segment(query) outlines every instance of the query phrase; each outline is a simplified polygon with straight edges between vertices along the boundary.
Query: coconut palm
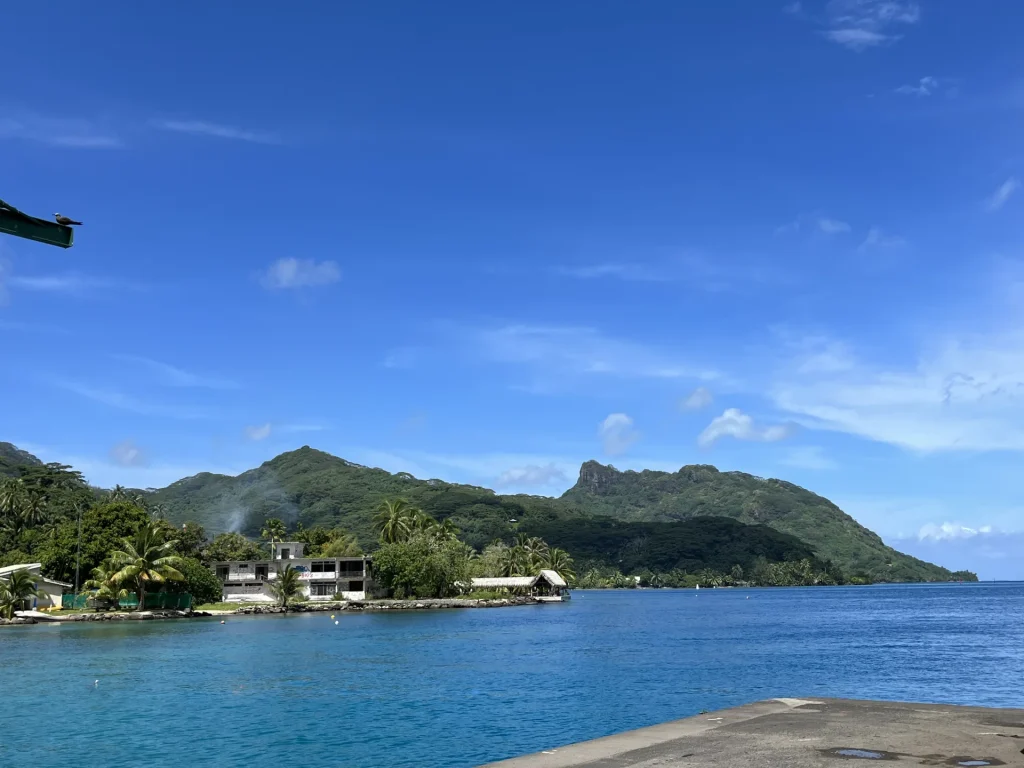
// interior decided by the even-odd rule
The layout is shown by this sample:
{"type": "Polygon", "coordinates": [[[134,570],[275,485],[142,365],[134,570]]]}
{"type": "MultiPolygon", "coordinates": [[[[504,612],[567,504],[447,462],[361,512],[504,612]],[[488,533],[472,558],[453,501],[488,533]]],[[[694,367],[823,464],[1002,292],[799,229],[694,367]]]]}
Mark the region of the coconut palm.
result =
{"type": "Polygon", "coordinates": [[[363,554],[362,550],[357,540],[353,535],[346,533],[340,533],[326,543],[321,546],[318,556],[327,558],[342,557],[355,557],[363,554]]]}
{"type": "Polygon", "coordinates": [[[525,547],[518,545],[507,548],[500,553],[500,567],[501,575],[508,577],[514,576],[533,575],[529,572],[532,570],[530,556],[525,547]]]}
{"type": "Polygon", "coordinates": [[[86,589],[97,589],[96,598],[115,601],[128,596],[130,590],[126,588],[127,581],[123,584],[118,584],[113,580],[119,570],[109,558],[91,570],[91,577],[82,585],[86,589]]]}
{"type": "Polygon", "coordinates": [[[161,526],[157,523],[151,523],[140,527],[134,541],[126,538],[123,542],[124,549],[112,552],[110,558],[113,567],[117,569],[110,579],[116,585],[134,584],[139,602],[139,610],[143,610],[147,583],[160,584],[170,580],[175,581],[183,580],[184,576],[175,566],[180,565],[183,559],[172,553],[177,541],[165,541],[161,526]]]}
{"type": "Polygon", "coordinates": [[[42,595],[36,587],[34,578],[27,569],[20,569],[8,575],[7,580],[0,580],[0,615],[7,619],[13,618],[15,610],[22,610],[27,600],[42,595]]]}
{"type": "Polygon", "coordinates": [[[407,500],[399,498],[392,500],[385,500],[381,502],[373,519],[374,524],[379,531],[381,543],[393,543],[406,541],[415,530],[422,530],[424,516],[421,510],[411,505],[407,500]]]}
{"type": "Polygon", "coordinates": [[[20,515],[27,496],[27,492],[23,482],[19,479],[13,478],[9,478],[0,483],[0,516],[9,517],[20,515]]]}
{"type": "Polygon", "coordinates": [[[576,575],[573,566],[573,560],[567,551],[557,548],[552,548],[548,551],[545,566],[545,567],[558,573],[568,582],[575,582],[576,575]]]}
{"type": "Polygon", "coordinates": [[[274,544],[278,541],[283,541],[286,534],[286,529],[282,521],[277,518],[270,518],[265,521],[263,529],[261,531],[261,537],[270,542],[271,548],[271,554],[273,555],[274,544]]]}
{"type": "Polygon", "coordinates": [[[299,572],[289,564],[284,569],[279,571],[276,578],[270,582],[269,588],[271,593],[279,602],[282,608],[286,608],[289,601],[299,595],[302,587],[299,572]]]}

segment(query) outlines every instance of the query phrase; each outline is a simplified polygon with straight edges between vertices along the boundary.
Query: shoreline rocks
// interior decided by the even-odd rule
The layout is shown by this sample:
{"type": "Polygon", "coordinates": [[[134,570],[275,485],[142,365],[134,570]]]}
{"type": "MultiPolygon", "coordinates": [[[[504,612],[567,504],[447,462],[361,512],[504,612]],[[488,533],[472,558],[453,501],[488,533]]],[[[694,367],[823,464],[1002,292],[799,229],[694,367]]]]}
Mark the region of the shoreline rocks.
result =
{"type": "Polygon", "coordinates": [[[368,600],[294,605],[287,608],[271,605],[255,605],[242,607],[235,611],[233,615],[251,615],[317,612],[411,610],[451,609],[460,608],[493,608],[541,604],[534,597],[511,596],[507,598],[481,600],[459,599],[389,600],[368,600]]]}

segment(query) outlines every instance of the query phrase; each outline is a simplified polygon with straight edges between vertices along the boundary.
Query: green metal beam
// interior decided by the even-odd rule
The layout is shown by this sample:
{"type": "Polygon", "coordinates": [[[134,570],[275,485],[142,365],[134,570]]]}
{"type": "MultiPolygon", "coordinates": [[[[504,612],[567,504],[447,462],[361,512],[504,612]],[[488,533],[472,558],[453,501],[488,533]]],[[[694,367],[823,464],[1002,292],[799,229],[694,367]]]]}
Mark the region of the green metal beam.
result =
{"type": "Polygon", "coordinates": [[[65,248],[73,246],[74,233],[71,227],[61,225],[54,222],[30,216],[7,204],[0,200],[0,233],[4,233],[19,237],[65,248]]]}

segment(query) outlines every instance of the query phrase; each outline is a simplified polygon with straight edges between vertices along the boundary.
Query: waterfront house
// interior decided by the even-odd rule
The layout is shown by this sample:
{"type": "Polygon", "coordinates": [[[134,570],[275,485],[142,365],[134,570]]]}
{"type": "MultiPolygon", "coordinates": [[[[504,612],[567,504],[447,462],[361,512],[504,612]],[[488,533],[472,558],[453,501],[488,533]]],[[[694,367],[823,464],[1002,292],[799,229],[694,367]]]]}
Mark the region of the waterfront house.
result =
{"type": "Polygon", "coordinates": [[[29,599],[30,609],[60,608],[64,591],[73,589],[73,585],[41,576],[41,563],[31,563],[7,566],[0,568],[0,580],[6,580],[12,573],[22,570],[27,570],[34,579],[36,589],[40,592],[40,596],[29,599]]]}
{"type": "Polygon", "coordinates": [[[470,585],[474,589],[484,589],[489,590],[502,589],[530,595],[543,600],[557,600],[568,599],[568,585],[564,578],[554,570],[544,569],[534,576],[490,577],[473,578],[470,585]]]}
{"type": "Polygon", "coordinates": [[[347,600],[362,600],[372,593],[371,560],[367,557],[313,558],[305,556],[305,545],[301,542],[277,542],[273,544],[271,558],[257,560],[218,562],[212,564],[211,568],[222,585],[222,599],[226,602],[270,602],[274,600],[269,586],[289,564],[298,572],[304,596],[311,600],[332,600],[336,594],[347,600]]]}

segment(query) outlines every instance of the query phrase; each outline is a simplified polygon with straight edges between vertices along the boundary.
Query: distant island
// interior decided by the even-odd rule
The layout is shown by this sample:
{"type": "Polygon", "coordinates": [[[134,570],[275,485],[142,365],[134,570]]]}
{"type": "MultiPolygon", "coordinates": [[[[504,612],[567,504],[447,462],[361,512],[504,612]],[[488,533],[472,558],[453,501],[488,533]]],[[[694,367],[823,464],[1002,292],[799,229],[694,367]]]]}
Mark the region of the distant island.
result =
{"type": "MultiPolygon", "coordinates": [[[[274,534],[309,543],[311,551],[336,554],[361,552],[360,542],[373,542],[365,550],[372,555],[382,545],[379,512],[382,504],[400,499],[466,546],[469,575],[491,568],[531,540],[558,553],[574,587],[676,587],[745,585],[815,585],[978,580],[973,572],[953,572],[895,551],[828,500],[790,483],[702,465],[682,467],[677,473],[623,471],[592,461],[582,464],[578,482],[559,498],[497,494],[493,490],[365,467],[308,447],[290,451],[236,477],[201,473],[157,490],[99,489],[88,486],[72,468],[43,462],[8,443],[0,443],[0,567],[21,562],[41,562],[45,576],[69,582],[74,574],[77,510],[84,509],[81,581],[102,563],[108,549],[149,521],[162,522],[179,550],[205,599],[213,600],[216,584],[206,576],[211,562],[256,557],[271,520],[282,529],[274,534]]],[[[518,573],[513,564],[502,575],[518,573]]]]}

